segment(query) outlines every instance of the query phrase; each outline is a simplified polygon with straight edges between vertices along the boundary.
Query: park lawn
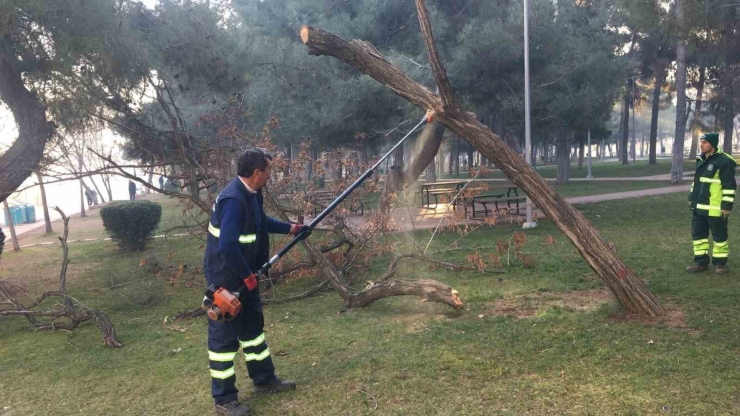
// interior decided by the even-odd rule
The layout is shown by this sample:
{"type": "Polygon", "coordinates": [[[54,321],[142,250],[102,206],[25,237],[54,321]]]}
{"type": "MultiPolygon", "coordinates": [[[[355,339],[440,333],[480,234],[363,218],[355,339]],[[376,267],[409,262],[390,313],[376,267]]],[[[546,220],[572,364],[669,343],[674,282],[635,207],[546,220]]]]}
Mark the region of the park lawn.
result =
{"type": "MultiPolygon", "coordinates": [[[[592,175],[596,178],[625,178],[661,175],[670,173],[671,165],[671,159],[658,159],[657,164],[653,165],[649,165],[647,160],[638,160],[634,163],[627,165],[623,165],[619,162],[614,161],[606,162],[592,162],[592,175]]],[[[545,178],[557,178],[557,165],[538,165],[536,168],[538,173],[545,178]]],[[[586,178],[588,173],[585,161],[583,167],[577,170],[577,163],[571,163],[570,178],[586,178]]],[[[692,172],[695,168],[695,160],[684,159],[684,172],[692,172]]],[[[497,178],[504,178],[502,171],[495,169],[486,177],[497,178]]],[[[442,174],[440,178],[445,179],[454,178],[455,175],[442,174]]],[[[468,172],[459,174],[461,179],[469,178],[468,172]]]]}
{"type": "MultiPolygon", "coordinates": [[[[451,272],[417,263],[404,264],[398,278],[435,278],[457,289],[466,305],[462,311],[411,297],[383,299],[363,309],[343,312],[343,301],[333,291],[295,303],[265,306],[268,340],[279,374],[298,381],[297,392],[249,399],[258,415],[376,415],[666,414],[740,414],[740,338],[739,273],[731,266],[729,275],[686,275],[682,269],[691,262],[689,220],[684,193],[579,206],[671,312],[673,326],[621,320],[619,308],[602,293],[603,285],[561,233],[548,220],[528,232],[524,251],[535,258],[534,268],[523,268],[517,260],[497,273],[451,272]]],[[[69,293],[85,304],[108,311],[125,346],[119,349],[104,349],[97,329],[90,322],[73,331],[33,331],[21,318],[5,319],[0,326],[0,415],[211,415],[205,318],[165,324],[165,317],[200,304],[202,276],[189,271],[202,262],[202,241],[176,238],[153,240],[146,253],[120,253],[110,241],[71,244],[69,293]],[[143,255],[165,267],[190,266],[181,278],[169,280],[171,273],[158,277],[139,266],[143,255]]],[[[61,254],[59,248],[42,246],[2,254],[0,277],[39,292],[38,281],[53,290],[61,254]]],[[[499,226],[479,228],[456,245],[475,248],[487,264],[498,240],[509,238],[519,227],[499,226]]],[[[465,262],[469,251],[453,250],[460,234],[451,232],[435,236],[427,254],[446,261],[465,262]]],[[[279,297],[305,289],[310,283],[298,279],[280,287],[279,297]]],[[[388,264],[379,258],[362,281],[377,277],[388,264]]],[[[249,396],[243,361],[237,361],[239,387],[249,396]]],[[[737,221],[730,221],[731,242],[738,233],[737,221]]],[[[417,238],[426,244],[431,232],[418,231],[417,238]]],[[[405,245],[406,236],[389,236],[405,245]]],[[[506,265],[506,255],[496,255],[506,265]]]]}

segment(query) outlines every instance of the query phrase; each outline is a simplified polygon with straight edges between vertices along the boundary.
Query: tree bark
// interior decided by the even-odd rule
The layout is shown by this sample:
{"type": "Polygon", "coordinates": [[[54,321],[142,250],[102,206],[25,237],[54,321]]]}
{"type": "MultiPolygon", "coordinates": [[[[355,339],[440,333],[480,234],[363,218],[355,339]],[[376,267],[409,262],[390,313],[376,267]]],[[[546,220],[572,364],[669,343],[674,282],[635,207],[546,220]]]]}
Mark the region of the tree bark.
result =
{"type": "Polygon", "coordinates": [[[430,167],[434,168],[433,163],[442,141],[445,129],[444,125],[436,123],[426,125],[417,138],[414,150],[407,164],[406,170],[402,172],[401,167],[396,165],[392,166],[388,174],[379,204],[382,213],[389,213],[391,206],[391,195],[400,193],[406,188],[412,187],[417,181],[422,172],[430,167]]]}
{"type": "Polygon", "coordinates": [[[601,278],[619,301],[629,312],[643,315],[658,316],[666,313],[642,280],[616,254],[614,248],[602,238],[586,217],[574,208],[496,135],[478,121],[475,114],[466,112],[452,94],[449,81],[437,55],[424,0],[416,0],[420,24],[439,92],[436,96],[429,89],[413,80],[401,70],[391,64],[368,42],[357,40],[349,42],[327,32],[304,26],[301,30],[301,39],[308,46],[310,55],[329,55],[351,65],[375,79],[423,110],[431,109],[436,112],[436,119],[454,133],[460,136],[492,161],[509,179],[523,190],[540,210],[551,219],[573,244],[589,265],[601,278]]]}
{"type": "MultiPolygon", "coordinates": [[[[154,173],[152,168],[149,172],[147,182],[148,184],[153,185],[152,179],[153,181],[153,175],[154,173]]],[[[147,187],[145,194],[151,194],[151,188],[147,187]]],[[[97,191],[97,187],[94,182],[94,181],[91,176],[91,181],[96,189],[97,191]]]]}
{"type": "MultiPolygon", "coordinates": [[[[679,37],[676,43],[676,61],[677,65],[676,76],[676,93],[677,97],[675,133],[673,147],[673,160],[671,168],[671,183],[680,183],[683,179],[683,155],[686,123],[686,48],[684,40],[679,37]]],[[[684,20],[683,11],[683,0],[676,0],[675,4],[677,17],[680,25],[682,26],[684,20]]]]}
{"type": "Polygon", "coordinates": [[[39,184],[43,209],[45,224],[45,232],[48,234],[53,232],[51,224],[50,216],[47,202],[46,198],[45,189],[41,173],[39,170],[35,171],[39,184]]]}
{"type": "MultiPolygon", "coordinates": [[[[80,217],[83,218],[87,216],[85,206],[86,198],[84,194],[86,186],[85,187],[84,181],[80,177],[80,198],[81,206],[80,217]]],[[[82,155],[78,154],[79,169],[78,172],[82,173],[82,155]]]]}
{"type": "Polygon", "coordinates": [[[692,139],[689,158],[691,160],[695,160],[697,156],[698,140],[701,121],[701,117],[703,94],[706,77],[706,68],[703,64],[699,70],[699,78],[697,88],[696,102],[692,121],[691,125],[692,139]]]}
{"type": "Polygon", "coordinates": [[[557,173],[557,184],[563,184],[569,182],[571,160],[570,162],[570,146],[568,142],[568,135],[564,128],[561,127],[557,133],[556,153],[557,173]]]}
{"type": "Polygon", "coordinates": [[[621,124],[621,128],[620,155],[621,163],[626,166],[629,162],[628,151],[629,129],[629,111],[630,93],[631,87],[630,80],[628,80],[625,89],[623,100],[623,107],[621,124]]]}
{"type": "Polygon", "coordinates": [[[9,46],[9,42],[0,41],[0,100],[8,106],[11,111],[18,130],[18,136],[8,150],[0,156],[0,201],[3,201],[15,190],[39,167],[39,162],[42,158],[45,145],[54,133],[54,127],[46,118],[46,108],[33,93],[28,90],[23,81],[21,71],[17,69],[17,59],[9,46]]]}
{"type": "Polygon", "coordinates": [[[735,7],[731,7],[726,11],[724,34],[724,61],[723,88],[724,100],[723,128],[724,134],[723,147],[723,151],[729,154],[733,153],[732,152],[735,110],[734,99],[735,101],[733,65],[736,61],[736,50],[734,41],[737,35],[735,29],[735,7]]]}
{"type": "Polygon", "coordinates": [[[13,251],[19,251],[20,249],[17,238],[14,225],[9,206],[7,202],[7,197],[3,202],[8,227],[10,231],[11,239],[12,241],[13,251]]]}
{"type": "Polygon", "coordinates": [[[650,138],[649,151],[649,164],[652,165],[657,164],[657,134],[659,111],[660,95],[666,75],[664,67],[660,67],[656,73],[651,114],[650,138]]]}

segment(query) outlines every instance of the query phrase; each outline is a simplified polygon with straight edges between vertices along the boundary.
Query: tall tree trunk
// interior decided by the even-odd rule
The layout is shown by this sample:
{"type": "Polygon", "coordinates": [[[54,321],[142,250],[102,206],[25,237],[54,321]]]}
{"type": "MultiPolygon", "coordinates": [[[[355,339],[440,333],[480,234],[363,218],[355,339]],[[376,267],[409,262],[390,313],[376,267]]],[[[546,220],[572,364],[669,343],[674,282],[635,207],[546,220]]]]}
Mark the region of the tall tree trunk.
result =
{"type": "Polygon", "coordinates": [[[556,152],[557,174],[557,184],[563,184],[569,182],[570,168],[570,146],[568,142],[568,135],[564,128],[558,128],[557,137],[556,152]]]}
{"type": "Polygon", "coordinates": [[[5,214],[7,219],[8,227],[10,231],[13,249],[13,251],[19,251],[20,247],[18,243],[17,237],[13,221],[10,211],[10,208],[7,202],[7,197],[3,202],[5,210],[5,214]]]}
{"type": "Polygon", "coordinates": [[[417,182],[419,177],[424,170],[434,166],[434,158],[439,150],[445,130],[445,126],[440,123],[434,123],[426,125],[417,138],[415,148],[413,155],[408,162],[407,170],[403,171],[395,165],[389,173],[381,197],[379,205],[381,212],[386,213],[390,211],[391,207],[391,195],[400,193],[404,187],[410,188],[417,182]]]}
{"type": "Polygon", "coordinates": [[[104,198],[103,199],[103,194],[92,176],[90,176],[90,180],[99,198],[101,203],[105,203],[106,202],[104,198]]]}
{"type": "Polygon", "coordinates": [[[636,158],[636,109],[635,96],[637,92],[636,84],[636,80],[633,80],[632,87],[632,129],[631,152],[631,158],[633,163],[635,162],[636,158]]]}
{"type": "Polygon", "coordinates": [[[657,135],[659,112],[660,96],[666,74],[665,73],[665,68],[659,68],[656,73],[651,114],[650,138],[649,157],[649,164],[652,165],[657,164],[657,135]]]}
{"type": "Polygon", "coordinates": [[[459,137],[455,137],[454,156],[454,171],[455,177],[459,177],[460,171],[460,155],[459,151],[460,143],[460,139],[459,137]]]}
{"type": "Polygon", "coordinates": [[[46,107],[40,102],[35,93],[30,92],[25,85],[16,55],[10,46],[12,42],[0,41],[0,100],[8,106],[11,111],[18,130],[18,136],[11,146],[0,157],[0,201],[4,200],[14,191],[38,168],[44,149],[45,145],[54,133],[54,126],[46,120],[46,107]]]}
{"type": "Polygon", "coordinates": [[[723,128],[724,134],[723,151],[729,154],[732,153],[735,107],[734,102],[735,98],[734,89],[734,79],[736,78],[732,72],[737,52],[735,46],[737,43],[735,40],[737,36],[735,29],[735,22],[736,18],[735,7],[728,7],[725,18],[724,39],[724,74],[723,78],[724,82],[723,88],[724,100],[724,107],[723,128]]]}
{"type": "MultiPolygon", "coordinates": [[[[84,193],[86,186],[81,177],[79,181],[80,183],[80,198],[81,206],[80,217],[87,217],[85,206],[86,199],[84,193]]],[[[81,152],[78,156],[79,168],[78,172],[82,173],[82,156],[81,152]]]]}
{"type": "Polygon", "coordinates": [[[435,182],[437,181],[436,168],[436,164],[434,163],[430,163],[426,170],[426,173],[425,178],[426,182],[435,182]]]}
{"type": "MultiPolygon", "coordinates": [[[[147,182],[148,184],[153,186],[153,173],[154,175],[153,169],[150,169],[148,176],[147,182]]],[[[94,181],[92,177],[91,178],[90,177],[91,181],[99,195],[99,189],[98,191],[97,186],[94,181]]],[[[151,193],[151,188],[147,187],[145,193],[146,191],[146,195],[151,193]]]]}
{"type": "Polygon", "coordinates": [[[423,37],[429,54],[432,71],[440,94],[433,94],[429,89],[415,81],[402,71],[388,62],[370,43],[357,40],[348,42],[330,33],[304,26],[301,30],[301,39],[308,47],[310,55],[331,55],[369,75],[418,107],[436,111],[436,120],[460,136],[494,162],[499,169],[531,198],[536,206],[568,237],[589,265],[600,277],[622,305],[631,313],[653,316],[664,315],[665,311],[643,282],[616,253],[615,248],[604,240],[584,215],[574,208],[496,135],[477,121],[474,115],[465,111],[453,95],[447,75],[440,62],[434,41],[424,0],[415,0],[423,37]]]}
{"type": "Polygon", "coordinates": [[[695,160],[697,156],[698,140],[700,129],[703,94],[706,76],[706,67],[702,64],[699,70],[699,78],[697,88],[696,102],[691,125],[692,140],[691,145],[689,158],[691,160],[695,160]]]}
{"type": "Polygon", "coordinates": [[[108,175],[104,175],[103,178],[104,187],[105,187],[108,197],[108,201],[113,201],[112,188],[110,182],[110,176],[108,175]]]}
{"type": "Polygon", "coordinates": [[[50,217],[46,196],[45,189],[41,173],[38,169],[35,173],[36,174],[40,189],[43,210],[45,223],[45,231],[47,234],[53,232],[50,217]]]}
{"type": "MultiPolygon", "coordinates": [[[[676,76],[676,93],[677,97],[675,133],[673,147],[673,162],[671,168],[671,183],[680,183],[683,178],[683,158],[686,121],[686,49],[684,40],[680,37],[676,43],[676,61],[677,65],[676,76]]],[[[676,0],[676,14],[681,27],[684,21],[684,0],[676,0]]]]}
{"type": "Polygon", "coordinates": [[[585,144],[582,137],[581,137],[578,144],[578,159],[577,170],[581,170],[583,166],[584,156],[585,144]]]}
{"type": "Polygon", "coordinates": [[[619,144],[620,148],[620,157],[622,165],[627,165],[629,162],[628,151],[629,129],[629,109],[631,85],[628,79],[625,89],[623,100],[623,105],[621,125],[621,140],[619,144]]]}

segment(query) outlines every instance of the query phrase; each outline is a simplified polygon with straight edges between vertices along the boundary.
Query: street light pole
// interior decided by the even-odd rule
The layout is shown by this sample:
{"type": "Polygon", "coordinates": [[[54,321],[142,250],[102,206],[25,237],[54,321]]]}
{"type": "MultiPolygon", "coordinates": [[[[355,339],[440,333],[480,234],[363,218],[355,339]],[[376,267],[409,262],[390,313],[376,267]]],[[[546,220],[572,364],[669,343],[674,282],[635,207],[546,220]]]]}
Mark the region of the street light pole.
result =
{"type": "MultiPolygon", "coordinates": [[[[530,102],[529,63],[529,45],[528,22],[528,12],[529,14],[528,0],[524,0],[524,57],[525,79],[525,155],[526,161],[531,167],[532,163],[531,126],[530,102]]],[[[523,225],[524,229],[537,227],[537,223],[533,221],[532,202],[528,195],[526,198],[526,221],[523,225]]]]}

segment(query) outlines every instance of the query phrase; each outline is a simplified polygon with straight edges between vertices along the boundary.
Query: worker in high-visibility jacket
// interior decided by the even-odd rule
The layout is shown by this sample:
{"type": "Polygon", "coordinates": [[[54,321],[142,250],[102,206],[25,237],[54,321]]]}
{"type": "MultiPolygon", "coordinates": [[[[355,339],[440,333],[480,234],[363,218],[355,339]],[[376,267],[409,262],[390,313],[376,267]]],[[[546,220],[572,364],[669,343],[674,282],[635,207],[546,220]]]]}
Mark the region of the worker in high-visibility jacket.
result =
{"type": "Polygon", "coordinates": [[[737,186],[735,176],[736,161],[733,157],[718,148],[719,133],[707,133],[701,136],[700,145],[702,154],[697,158],[695,175],[689,195],[690,206],[692,210],[692,234],[694,258],[694,265],[687,267],[686,271],[692,273],[703,272],[707,270],[710,262],[710,252],[709,233],[712,233],[713,244],[711,250],[712,263],[716,273],[721,274],[726,273],[726,264],[729,256],[728,233],[728,218],[732,209],[736,193],[737,186]]]}
{"type": "Polygon", "coordinates": [[[242,305],[241,312],[230,321],[209,321],[208,338],[208,350],[216,415],[222,416],[243,416],[251,414],[249,408],[238,401],[234,361],[240,347],[244,353],[248,374],[254,383],[254,392],[280,392],[295,389],[295,382],[281,380],[276,376],[272,360],[265,339],[262,305],[255,273],[269,258],[269,233],[287,234],[308,236],[307,226],[282,222],[269,217],[264,212],[262,190],[271,176],[272,156],[264,150],[255,148],[246,151],[239,157],[237,169],[238,177],[231,181],[218,196],[212,210],[205,252],[204,273],[208,283],[234,291],[241,288],[239,299],[242,305]]]}

